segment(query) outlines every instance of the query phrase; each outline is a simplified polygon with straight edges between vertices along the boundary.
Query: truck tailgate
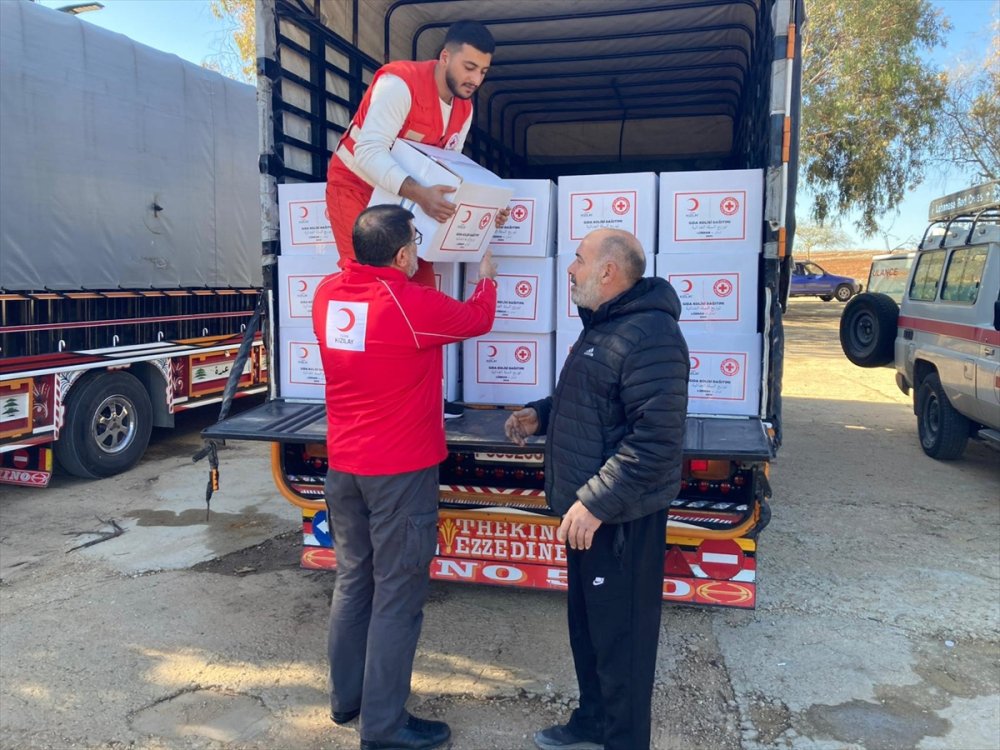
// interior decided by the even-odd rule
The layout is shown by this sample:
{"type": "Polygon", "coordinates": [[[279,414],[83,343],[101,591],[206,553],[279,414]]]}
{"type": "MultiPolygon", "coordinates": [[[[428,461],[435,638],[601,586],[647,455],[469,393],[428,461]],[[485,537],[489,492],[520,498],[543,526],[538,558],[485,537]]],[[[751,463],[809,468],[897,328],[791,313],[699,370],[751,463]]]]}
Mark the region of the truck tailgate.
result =
{"type": "MultiPolygon", "coordinates": [[[[253,440],[292,443],[323,443],[326,437],[325,410],[323,403],[273,400],[226,419],[203,430],[202,437],[214,439],[253,440]]],[[[693,457],[744,460],[768,460],[774,457],[773,445],[761,420],[756,418],[721,418],[688,416],[683,454],[693,457]]],[[[502,409],[467,409],[464,417],[446,422],[446,438],[450,446],[458,448],[475,446],[484,450],[511,451],[516,449],[504,437],[503,424],[510,412],[502,409]]],[[[544,443],[544,437],[530,438],[528,448],[535,447],[536,452],[544,443]]]]}

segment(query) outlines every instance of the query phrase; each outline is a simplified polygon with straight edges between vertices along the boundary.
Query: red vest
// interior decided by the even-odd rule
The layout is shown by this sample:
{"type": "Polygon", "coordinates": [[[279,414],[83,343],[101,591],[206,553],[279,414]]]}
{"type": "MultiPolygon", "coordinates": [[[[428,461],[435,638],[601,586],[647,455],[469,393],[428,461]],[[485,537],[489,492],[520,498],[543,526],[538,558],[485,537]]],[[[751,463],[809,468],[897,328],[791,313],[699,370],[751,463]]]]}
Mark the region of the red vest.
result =
{"type": "Polygon", "coordinates": [[[411,97],[410,110],[397,137],[420,142],[443,148],[454,142],[472,111],[472,101],[453,97],[451,115],[446,128],[443,122],[438,91],[434,75],[436,60],[420,62],[402,61],[391,62],[381,67],[375,74],[351,122],[340,141],[328,168],[328,182],[345,182],[360,187],[371,187],[353,172],[337,154],[345,150],[352,157],[354,153],[355,135],[362,127],[370,105],[371,94],[378,79],[384,74],[394,75],[403,80],[409,89],[411,97]]]}

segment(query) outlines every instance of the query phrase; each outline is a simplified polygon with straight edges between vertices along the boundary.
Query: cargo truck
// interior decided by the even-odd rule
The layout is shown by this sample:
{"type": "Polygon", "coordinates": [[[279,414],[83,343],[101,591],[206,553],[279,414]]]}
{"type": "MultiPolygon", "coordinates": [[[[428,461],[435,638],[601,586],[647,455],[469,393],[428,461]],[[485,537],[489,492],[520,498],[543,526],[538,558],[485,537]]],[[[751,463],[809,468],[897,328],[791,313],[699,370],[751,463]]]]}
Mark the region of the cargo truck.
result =
{"type": "MultiPolygon", "coordinates": [[[[564,176],[657,171],[663,186],[673,172],[758,169],[764,209],[755,217],[762,240],[756,250],[754,329],[762,339],[758,396],[750,416],[688,416],[684,453],[684,483],[670,508],[662,594],[666,602],[751,608],[757,601],[757,549],[769,516],[769,469],[781,442],[782,314],[789,290],[799,119],[801,2],[797,0],[690,0],[654,3],[637,0],[487,1],[369,0],[364,2],[257,0],[258,88],[263,145],[261,156],[264,252],[269,264],[280,253],[277,184],[323,181],[329,157],[376,69],[387,60],[435,58],[448,24],[461,18],[482,21],[498,39],[493,64],[475,99],[475,116],[465,154],[503,178],[560,178],[564,176]]],[[[464,418],[447,421],[448,459],[441,465],[439,543],[430,571],[433,579],[559,590],[566,587],[565,549],[554,540],[559,520],[550,513],[544,494],[543,437],[519,449],[503,437],[503,409],[467,409],[464,418]]],[[[304,542],[300,562],[306,568],[333,569],[337,563],[322,493],[326,462],[324,403],[284,397],[274,378],[286,349],[281,325],[269,328],[273,390],[269,401],[204,431],[206,438],[270,440],[274,479],[282,495],[302,509],[304,542]]],[[[271,311],[279,307],[284,291],[272,275],[264,277],[271,311]]]]}
{"type": "MultiPolygon", "coordinates": [[[[255,89],[79,19],[23,0],[0,2],[0,482],[45,487],[53,474],[53,455],[66,471],[80,477],[106,477],[128,469],[142,457],[154,426],[171,428],[176,413],[219,402],[245,327],[255,310],[261,285],[255,89]]],[[[258,339],[237,383],[237,396],[266,392],[267,362],[258,339]]]]}

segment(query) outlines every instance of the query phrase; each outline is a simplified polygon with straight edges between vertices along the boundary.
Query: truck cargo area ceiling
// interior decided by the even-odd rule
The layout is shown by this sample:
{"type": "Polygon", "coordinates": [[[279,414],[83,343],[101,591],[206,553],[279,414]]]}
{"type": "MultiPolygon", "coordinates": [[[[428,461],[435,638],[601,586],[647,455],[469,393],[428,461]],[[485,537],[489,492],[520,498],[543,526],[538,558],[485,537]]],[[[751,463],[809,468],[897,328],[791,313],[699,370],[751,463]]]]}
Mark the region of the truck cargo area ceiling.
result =
{"type": "MultiPolygon", "coordinates": [[[[483,22],[498,40],[493,65],[476,98],[476,127],[491,145],[516,156],[522,167],[580,165],[580,153],[587,153],[590,163],[688,160],[687,166],[754,166],[733,153],[744,131],[767,117],[744,111],[765,98],[770,79],[760,49],[773,43],[769,20],[772,0],[508,0],[358,0],[354,25],[357,46],[378,63],[398,59],[435,58],[450,23],[467,18],[483,22]]],[[[354,13],[343,0],[324,0],[320,6],[323,23],[329,28],[343,28],[344,15],[354,13]]]]}

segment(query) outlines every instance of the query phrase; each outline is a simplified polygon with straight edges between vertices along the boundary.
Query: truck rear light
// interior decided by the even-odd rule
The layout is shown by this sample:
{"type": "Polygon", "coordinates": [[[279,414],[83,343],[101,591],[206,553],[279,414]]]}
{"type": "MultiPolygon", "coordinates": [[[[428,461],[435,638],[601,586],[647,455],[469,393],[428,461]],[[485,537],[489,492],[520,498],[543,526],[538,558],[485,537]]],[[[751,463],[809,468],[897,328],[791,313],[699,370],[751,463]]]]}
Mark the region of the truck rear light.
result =
{"type": "Polygon", "coordinates": [[[686,475],[692,478],[707,480],[716,480],[729,479],[731,472],[731,462],[724,460],[692,459],[686,462],[685,469],[686,475]]]}

